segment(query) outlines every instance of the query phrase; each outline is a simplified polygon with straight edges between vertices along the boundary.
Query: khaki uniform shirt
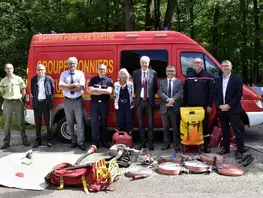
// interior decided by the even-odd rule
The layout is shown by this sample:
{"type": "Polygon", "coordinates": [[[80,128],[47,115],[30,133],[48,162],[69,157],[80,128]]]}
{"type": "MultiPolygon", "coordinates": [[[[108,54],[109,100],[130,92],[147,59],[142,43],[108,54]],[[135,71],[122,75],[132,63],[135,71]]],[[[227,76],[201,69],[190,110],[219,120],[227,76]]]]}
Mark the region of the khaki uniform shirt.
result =
{"type": "Polygon", "coordinates": [[[0,85],[0,92],[4,99],[21,99],[22,97],[22,89],[26,88],[26,86],[22,78],[18,76],[13,74],[12,78],[9,80],[7,76],[1,80],[0,85]]]}

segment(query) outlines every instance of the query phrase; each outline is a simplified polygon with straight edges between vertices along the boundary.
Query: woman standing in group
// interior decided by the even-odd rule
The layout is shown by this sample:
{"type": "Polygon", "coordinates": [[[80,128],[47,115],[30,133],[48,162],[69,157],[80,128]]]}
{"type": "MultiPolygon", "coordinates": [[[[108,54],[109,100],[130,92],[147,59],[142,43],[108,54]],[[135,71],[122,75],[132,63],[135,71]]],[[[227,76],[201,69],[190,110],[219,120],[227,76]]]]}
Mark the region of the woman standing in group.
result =
{"type": "Polygon", "coordinates": [[[132,131],[133,127],[133,115],[132,110],[134,106],[133,101],[134,92],[134,88],[133,83],[129,81],[129,76],[130,76],[127,70],[128,69],[123,68],[119,71],[118,76],[118,81],[114,83],[114,105],[116,114],[116,118],[119,126],[120,131],[125,131],[129,133],[129,135],[132,131]]]}

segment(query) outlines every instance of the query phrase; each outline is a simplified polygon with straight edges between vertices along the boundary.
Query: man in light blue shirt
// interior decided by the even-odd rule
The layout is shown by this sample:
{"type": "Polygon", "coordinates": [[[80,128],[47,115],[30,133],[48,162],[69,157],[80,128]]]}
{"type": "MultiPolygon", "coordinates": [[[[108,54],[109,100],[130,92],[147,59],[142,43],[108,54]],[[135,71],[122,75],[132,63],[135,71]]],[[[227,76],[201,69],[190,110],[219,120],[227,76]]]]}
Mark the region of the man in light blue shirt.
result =
{"type": "Polygon", "coordinates": [[[71,148],[74,148],[78,146],[82,151],[86,150],[84,143],[85,136],[84,135],[84,111],[82,94],[85,87],[85,77],[82,71],[76,69],[77,67],[78,61],[76,57],[70,57],[67,62],[69,69],[61,73],[59,84],[59,88],[61,89],[64,96],[64,109],[68,126],[69,128],[69,132],[71,136],[72,142],[71,148]],[[77,131],[78,132],[74,133],[74,125],[75,121],[77,125],[77,131]]]}

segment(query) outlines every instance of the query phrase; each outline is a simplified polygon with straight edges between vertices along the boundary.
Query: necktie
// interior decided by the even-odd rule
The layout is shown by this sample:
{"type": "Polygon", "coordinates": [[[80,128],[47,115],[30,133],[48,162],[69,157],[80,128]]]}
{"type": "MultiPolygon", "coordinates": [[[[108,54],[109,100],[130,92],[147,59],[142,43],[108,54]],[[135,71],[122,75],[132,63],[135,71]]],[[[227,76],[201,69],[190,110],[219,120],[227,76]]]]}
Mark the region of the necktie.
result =
{"type": "Polygon", "coordinates": [[[168,91],[168,97],[171,98],[172,97],[171,90],[171,79],[169,80],[168,91]]]}
{"type": "Polygon", "coordinates": [[[143,72],[143,76],[144,80],[143,82],[144,94],[144,100],[146,100],[148,96],[147,92],[148,92],[147,84],[146,73],[147,72],[143,72]]]}
{"type": "MultiPolygon", "coordinates": [[[[70,72],[71,80],[71,84],[75,82],[74,81],[73,77],[74,73],[72,72],[70,72]]],[[[70,91],[70,92],[73,96],[74,92],[74,91],[70,91]]]]}

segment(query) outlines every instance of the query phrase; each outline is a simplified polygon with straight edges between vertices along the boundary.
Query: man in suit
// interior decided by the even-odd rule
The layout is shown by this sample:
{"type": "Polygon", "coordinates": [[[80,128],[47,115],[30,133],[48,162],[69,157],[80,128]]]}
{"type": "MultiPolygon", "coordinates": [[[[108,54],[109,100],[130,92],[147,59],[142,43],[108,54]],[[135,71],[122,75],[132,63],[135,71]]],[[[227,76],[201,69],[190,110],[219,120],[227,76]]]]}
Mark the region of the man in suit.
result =
{"type": "Polygon", "coordinates": [[[211,151],[208,146],[210,141],[210,133],[209,129],[208,124],[209,113],[212,111],[213,99],[213,95],[214,79],[213,75],[204,69],[203,68],[204,63],[202,59],[198,58],[195,58],[193,62],[194,66],[194,71],[190,72],[187,76],[187,79],[185,80],[184,89],[184,102],[185,106],[193,107],[200,106],[204,108],[205,113],[205,117],[203,121],[203,125],[204,147],[204,152],[206,153],[210,153],[211,151]]]}
{"type": "Polygon", "coordinates": [[[140,62],[141,68],[134,71],[133,74],[134,89],[136,94],[136,106],[139,125],[141,145],[140,145],[139,149],[144,148],[146,148],[146,142],[145,131],[144,124],[145,126],[144,120],[145,112],[148,120],[148,140],[149,148],[150,150],[154,150],[153,141],[154,137],[153,130],[154,129],[153,122],[153,114],[155,102],[155,94],[157,91],[157,75],[155,71],[149,68],[150,58],[147,56],[143,56],[140,58],[140,62]]]}
{"type": "Polygon", "coordinates": [[[244,126],[240,118],[240,115],[243,111],[240,100],[241,100],[243,87],[242,79],[239,75],[231,73],[232,69],[232,64],[229,60],[224,60],[221,65],[222,67],[223,75],[215,80],[214,102],[216,106],[217,110],[217,114],[220,120],[222,128],[223,138],[223,145],[224,149],[219,152],[220,155],[230,153],[229,123],[231,123],[234,133],[236,137],[237,150],[235,153],[236,159],[242,158],[242,154],[248,150],[244,145],[244,126]]]}
{"type": "Polygon", "coordinates": [[[160,81],[160,86],[158,92],[159,97],[160,95],[161,101],[160,108],[160,112],[162,116],[163,130],[163,134],[164,144],[162,148],[160,149],[165,150],[170,148],[170,138],[169,125],[171,119],[173,130],[173,135],[174,147],[175,151],[180,151],[180,146],[179,148],[180,140],[180,135],[178,125],[180,124],[178,123],[180,114],[181,99],[183,95],[183,88],[182,81],[179,79],[174,77],[176,73],[175,67],[170,65],[166,67],[166,72],[167,78],[163,80],[160,81]]]}
{"type": "Polygon", "coordinates": [[[41,64],[37,64],[37,75],[32,78],[31,81],[31,92],[33,97],[32,101],[33,105],[35,122],[36,128],[36,140],[34,144],[33,143],[33,148],[37,148],[37,147],[42,145],[41,135],[42,115],[44,116],[45,124],[46,122],[47,134],[47,145],[48,147],[52,147],[52,138],[51,123],[50,118],[51,110],[53,106],[54,84],[53,79],[49,76],[44,73],[46,73],[45,66],[41,64]]]}

